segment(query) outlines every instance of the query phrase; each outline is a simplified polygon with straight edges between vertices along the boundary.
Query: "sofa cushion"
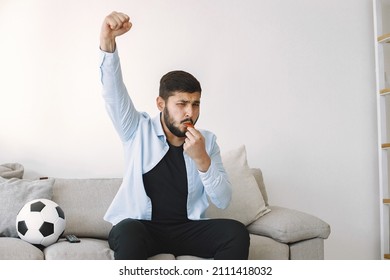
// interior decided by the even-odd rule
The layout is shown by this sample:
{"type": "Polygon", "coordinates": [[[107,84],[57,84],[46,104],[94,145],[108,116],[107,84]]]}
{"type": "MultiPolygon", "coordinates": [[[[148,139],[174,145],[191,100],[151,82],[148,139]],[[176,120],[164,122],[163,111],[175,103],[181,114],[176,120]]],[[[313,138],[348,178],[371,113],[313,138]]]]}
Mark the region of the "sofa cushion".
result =
{"type": "Polygon", "coordinates": [[[14,178],[10,179],[7,179],[0,177],[0,236],[14,237],[18,237],[16,229],[16,218],[19,211],[26,203],[32,200],[41,198],[50,199],[52,198],[52,187],[54,183],[54,179],[40,180],[31,180],[14,178]]]}
{"type": "MultiPolygon", "coordinates": [[[[107,240],[103,240],[91,238],[80,238],[80,243],[70,243],[64,239],[62,239],[58,242],[44,249],[45,259],[50,260],[114,260],[114,252],[109,247],[107,240]]],[[[170,254],[159,254],[148,258],[151,260],[173,260],[175,259],[174,255],[170,254]]]]}
{"type": "Polygon", "coordinates": [[[88,238],[81,238],[79,243],[71,243],[63,239],[52,245],[44,249],[45,259],[50,260],[113,260],[113,251],[109,248],[107,240],[94,239],[88,238]]]}
{"type": "Polygon", "coordinates": [[[266,206],[258,185],[247,162],[246,150],[245,146],[241,146],[238,148],[222,154],[222,160],[232,186],[232,199],[228,207],[223,210],[218,208],[211,204],[206,212],[206,216],[210,218],[227,218],[234,219],[241,222],[245,225],[249,224],[270,211],[270,209],[266,206]]]}
{"type": "Polygon", "coordinates": [[[0,237],[0,259],[3,260],[44,260],[44,255],[42,251],[33,245],[18,238],[8,237],[0,237]]]}
{"type": "Polygon", "coordinates": [[[327,223],[316,217],[306,213],[291,209],[275,206],[271,206],[272,211],[268,214],[248,226],[248,229],[250,233],[262,235],[270,237],[282,243],[293,243],[295,242],[318,237],[325,239],[330,235],[330,227],[327,223]]]}
{"type": "Polygon", "coordinates": [[[112,200],[117,192],[123,179],[112,179],[108,178],[104,179],[65,179],[57,178],[53,188],[53,196],[52,200],[59,204],[65,214],[67,222],[66,228],[64,234],[74,234],[80,237],[90,237],[106,239],[111,228],[111,224],[103,220],[103,217],[112,200]]]}
{"type": "Polygon", "coordinates": [[[148,260],[174,260],[176,259],[174,255],[167,253],[163,253],[159,254],[149,257],[148,260]]]}
{"type": "Polygon", "coordinates": [[[0,166],[0,177],[7,178],[5,179],[17,178],[22,179],[24,172],[24,168],[21,164],[17,163],[6,163],[1,165],[0,166]]]}

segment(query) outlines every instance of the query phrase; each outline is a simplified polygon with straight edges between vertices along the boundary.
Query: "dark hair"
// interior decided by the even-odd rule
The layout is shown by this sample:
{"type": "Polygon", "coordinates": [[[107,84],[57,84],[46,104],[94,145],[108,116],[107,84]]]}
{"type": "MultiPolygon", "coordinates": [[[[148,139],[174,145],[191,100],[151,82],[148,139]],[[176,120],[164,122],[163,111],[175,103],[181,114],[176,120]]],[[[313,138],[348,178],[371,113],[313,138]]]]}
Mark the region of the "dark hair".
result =
{"type": "Polygon", "coordinates": [[[175,91],[180,92],[185,92],[192,93],[197,92],[201,93],[201,86],[198,80],[191,74],[180,70],[179,70],[169,72],[162,77],[160,81],[159,96],[166,100],[171,96],[172,96],[175,91]]]}

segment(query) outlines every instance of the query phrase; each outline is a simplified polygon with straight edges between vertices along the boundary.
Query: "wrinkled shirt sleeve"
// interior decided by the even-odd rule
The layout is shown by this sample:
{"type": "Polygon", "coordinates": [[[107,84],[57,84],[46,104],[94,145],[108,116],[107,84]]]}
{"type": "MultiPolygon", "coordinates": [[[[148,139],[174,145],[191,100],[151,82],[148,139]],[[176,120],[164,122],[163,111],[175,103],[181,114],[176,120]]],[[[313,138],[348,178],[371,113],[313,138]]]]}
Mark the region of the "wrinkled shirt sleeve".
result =
{"type": "Polygon", "coordinates": [[[232,188],[226,172],[223,166],[219,147],[215,140],[215,135],[212,144],[213,144],[209,153],[211,160],[211,164],[209,168],[206,172],[200,172],[199,170],[199,175],[202,181],[207,194],[214,205],[219,208],[224,209],[228,206],[231,200],[232,192],[232,188]]]}
{"type": "Polygon", "coordinates": [[[122,142],[126,142],[132,138],[133,134],[136,130],[140,117],[140,113],[136,110],[123,81],[119,57],[117,48],[114,53],[109,53],[101,51],[100,78],[103,88],[103,92],[102,94],[105,101],[106,109],[117,132],[122,142]]]}

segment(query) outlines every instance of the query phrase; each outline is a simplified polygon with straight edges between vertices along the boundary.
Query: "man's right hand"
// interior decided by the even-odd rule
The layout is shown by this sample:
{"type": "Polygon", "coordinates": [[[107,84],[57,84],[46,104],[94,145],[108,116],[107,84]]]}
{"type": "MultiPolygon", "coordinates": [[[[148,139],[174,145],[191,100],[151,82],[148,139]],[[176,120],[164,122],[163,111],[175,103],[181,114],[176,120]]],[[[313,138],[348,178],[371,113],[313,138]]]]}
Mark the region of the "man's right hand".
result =
{"type": "Polygon", "coordinates": [[[121,13],[117,12],[113,12],[106,17],[102,25],[100,37],[100,47],[102,51],[109,52],[114,52],[116,47],[115,38],[127,32],[132,28],[132,24],[128,15],[121,13]]]}

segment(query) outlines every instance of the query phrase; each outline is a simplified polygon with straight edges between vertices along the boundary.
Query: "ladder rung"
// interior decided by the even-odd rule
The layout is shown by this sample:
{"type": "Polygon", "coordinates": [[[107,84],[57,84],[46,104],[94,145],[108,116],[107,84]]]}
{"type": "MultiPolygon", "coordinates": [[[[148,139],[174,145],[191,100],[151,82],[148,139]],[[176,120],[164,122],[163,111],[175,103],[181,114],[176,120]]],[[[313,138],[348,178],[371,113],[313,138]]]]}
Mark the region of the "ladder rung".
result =
{"type": "Polygon", "coordinates": [[[383,199],[383,203],[386,204],[390,204],[390,199],[383,199]]]}
{"type": "Polygon", "coordinates": [[[382,143],[382,148],[385,149],[390,148],[390,143],[384,143],[383,145],[382,143]]]}
{"type": "Polygon", "coordinates": [[[378,37],[377,39],[379,43],[388,43],[390,40],[390,33],[386,34],[383,35],[378,37]]]}
{"type": "Polygon", "coordinates": [[[383,88],[385,89],[381,89],[380,92],[381,95],[386,95],[390,94],[390,88],[383,88]]]}
{"type": "Polygon", "coordinates": [[[390,259],[390,254],[384,254],[384,258],[386,259],[390,259]]]}

